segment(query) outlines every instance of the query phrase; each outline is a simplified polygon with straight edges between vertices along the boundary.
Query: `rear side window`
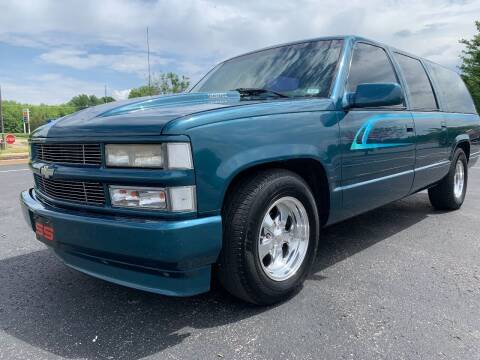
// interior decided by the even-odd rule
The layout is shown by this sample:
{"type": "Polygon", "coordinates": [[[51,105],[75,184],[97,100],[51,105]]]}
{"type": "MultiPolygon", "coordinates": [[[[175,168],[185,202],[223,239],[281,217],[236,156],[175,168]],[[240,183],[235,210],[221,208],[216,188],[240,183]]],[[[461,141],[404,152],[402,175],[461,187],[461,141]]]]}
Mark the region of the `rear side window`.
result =
{"type": "Polygon", "coordinates": [[[435,83],[438,88],[442,102],[446,108],[445,110],[449,112],[466,113],[477,113],[472,99],[461,77],[455,72],[433,63],[428,63],[429,67],[431,70],[435,83]]]}
{"type": "Polygon", "coordinates": [[[386,52],[382,48],[372,45],[364,43],[356,43],[353,54],[347,85],[347,92],[355,92],[358,85],[364,83],[398,83],[398,82],[395,72],[386,52]]]}
{"type": "Polygon", "coordinates": [[[438,108],[431,84],[423,66],[419,60],[401,54],[395,53],[395,57],[405,77],[407,84],[411,105],[413,109],[422,110],[437,110],[438,108]]]}

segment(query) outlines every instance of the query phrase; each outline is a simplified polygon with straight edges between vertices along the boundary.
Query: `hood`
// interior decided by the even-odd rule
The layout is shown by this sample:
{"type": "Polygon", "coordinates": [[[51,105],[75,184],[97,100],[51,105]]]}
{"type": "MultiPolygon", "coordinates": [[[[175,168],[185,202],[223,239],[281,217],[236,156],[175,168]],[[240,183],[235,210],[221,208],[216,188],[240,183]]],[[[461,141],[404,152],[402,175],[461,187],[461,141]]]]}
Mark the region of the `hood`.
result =
{"type": "Polygon", "coordinates": [[[235,91],[222,93],[186,93],[154,97],[139,98],[114,102],[89,108],[53,121],[39,128],[32,134],[32,138],[55,137],[113,136],[156,135],[161,133],[163,128],[169,121],[196,113],[211,110],[227,107],[237,106],[255,103],[251,101],[240,101],[240,94],[235,91]]]}

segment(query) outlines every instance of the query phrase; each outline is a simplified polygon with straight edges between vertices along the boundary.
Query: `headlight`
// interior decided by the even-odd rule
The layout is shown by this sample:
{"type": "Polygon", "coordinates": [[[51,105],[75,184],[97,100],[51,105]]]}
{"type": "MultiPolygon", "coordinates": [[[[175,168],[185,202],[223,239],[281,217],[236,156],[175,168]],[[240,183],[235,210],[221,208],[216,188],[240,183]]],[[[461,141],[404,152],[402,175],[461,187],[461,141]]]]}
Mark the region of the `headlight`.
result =
{"type": "Polygon", "coordinates": [[[175,211],[192,211],[196,210],[195,191],[195,186],[186,186],[166,188],[132,187],[134,186],[109,186],[110,197],[112,206],[117,207],[144,209],[164,210],[175,211]]]}
{"type": "Polygon", "coordinates": [[[106,160],[106,166],[113,167],[158,168],[181,169],[193,169],[193,164],[191,152],[190,143],[167,143],[163,144],[109,144],[105,146],[106,160]]]}

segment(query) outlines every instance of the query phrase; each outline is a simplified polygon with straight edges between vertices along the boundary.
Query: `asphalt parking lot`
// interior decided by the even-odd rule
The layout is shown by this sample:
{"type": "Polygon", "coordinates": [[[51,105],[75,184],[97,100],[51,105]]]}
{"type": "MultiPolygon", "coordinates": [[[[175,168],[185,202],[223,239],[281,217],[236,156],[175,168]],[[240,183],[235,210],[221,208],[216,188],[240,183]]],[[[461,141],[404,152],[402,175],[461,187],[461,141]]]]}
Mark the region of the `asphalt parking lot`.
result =
{"type": "Polygon", "coordinates": [[[25,224],[19,208],[18,193],[32,185],[31,175],[24,165],[0,166],[0,359],[140,359],[144,358],[169,359],[480,359],[480,165],[471,169],[467,198],[462,210],[450,213],[436,212],[430,206],[426,193],[420,193],[324,230],[316,264],[301,293],[287,302],[271,308],[252,307],[236,300],[220,290],[192,298],[169,298],[117,286],[87,276],[67,268],[39,242],[25,224]]]}

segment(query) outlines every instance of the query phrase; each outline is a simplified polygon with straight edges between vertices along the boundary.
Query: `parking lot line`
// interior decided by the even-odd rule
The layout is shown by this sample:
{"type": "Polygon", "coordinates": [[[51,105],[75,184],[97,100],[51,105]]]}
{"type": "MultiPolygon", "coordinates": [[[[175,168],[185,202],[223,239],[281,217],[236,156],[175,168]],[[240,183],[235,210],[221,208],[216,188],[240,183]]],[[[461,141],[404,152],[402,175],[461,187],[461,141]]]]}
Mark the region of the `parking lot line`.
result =
{"type": "Polygon", "coordinates": [[[25,171],[29,171],[31,169],[26,168],[24,169],[16,169],[4,170],[0,170],[0,173],[15,172],[25,171]]]}

